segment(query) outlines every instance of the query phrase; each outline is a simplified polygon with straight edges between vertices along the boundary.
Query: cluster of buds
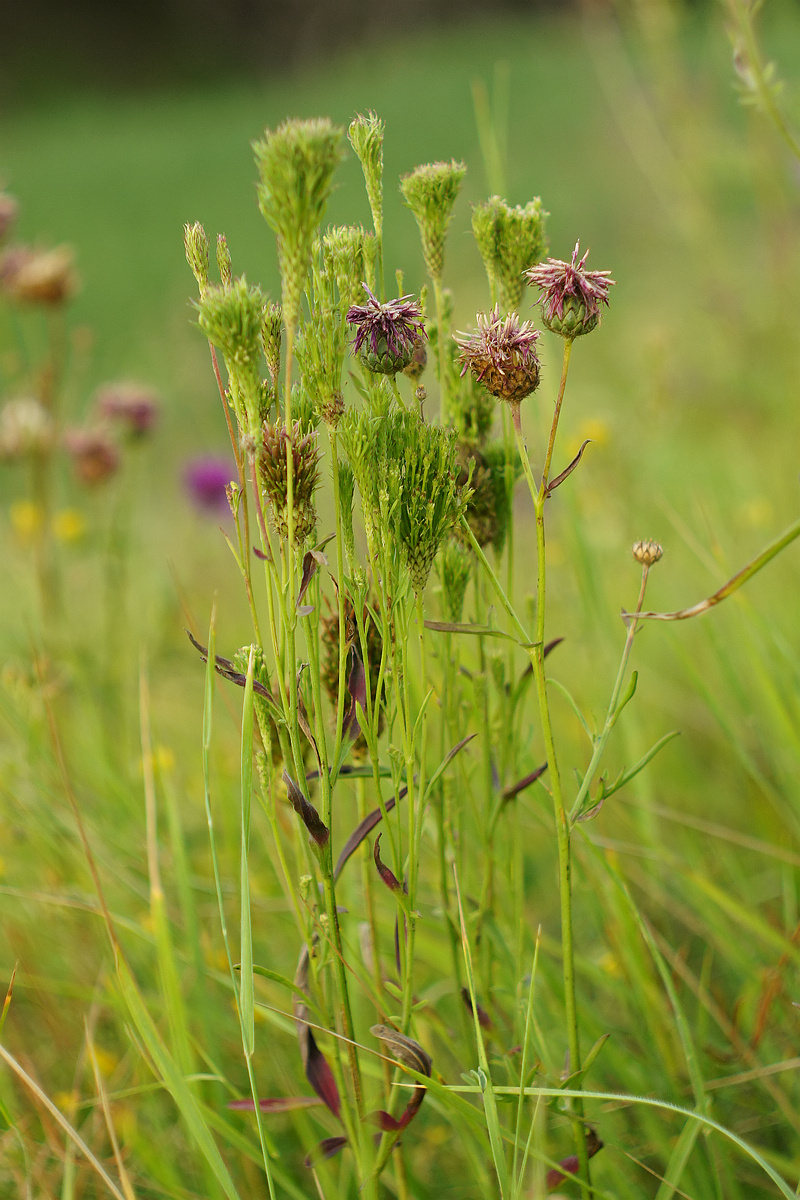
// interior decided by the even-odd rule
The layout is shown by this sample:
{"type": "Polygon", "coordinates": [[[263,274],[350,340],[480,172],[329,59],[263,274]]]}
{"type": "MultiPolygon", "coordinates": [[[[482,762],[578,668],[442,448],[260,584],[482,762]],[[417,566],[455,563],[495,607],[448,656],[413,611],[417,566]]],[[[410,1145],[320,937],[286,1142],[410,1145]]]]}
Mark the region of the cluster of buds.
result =
{"type": "Polygon", "coordinates": [[[519,310],[525,288],[524,272],[539,262],[548,250],[544,227],[547,214],[538,196],[524,206],[511,206],[497,195],[473,209],[472,226],[475,239],[483,260],[491,288],[498,293],[501,306],[504,311],[519,310]]]}
{"type": "Polygon", "coordinates": [[[453,207],[466,172],[466,164],[453,160],[449,163],[437,162],[420,166],[401,179],[400,189],[407,205],[411,210],[418,224],[426,267],[431,278],[438,282],[442,278],[444,262],[444,248],[446,232],[452,216],[453,207]]]}
{"type": "Polygon", "coordinates": [[[221,350],[228,374],[230,400],[242,434],[254,436],[263,417],[264,389],[260,371],[266,298],[258,287],[251,287],[243,277],[227,284],[208,285],[196,306],[198,313],[198,323],[212,344],[221,350]]]}
{"type": "Polygon", "coordinates": [[[293,535],[295,545],[300,546],[313,534],[316,524],[314,493],[319,483],[319,450],[316,432],[303,433],[300,422],[293,422],[291,435],[284,425],[265,422],[263,426],[263,438],[258,457],[259,474],[263,491],[269,503],[273,522],[279,535],[284,538],[289,538],[288,479],[288,454],[292,453],[293,475],[293,535]]]}
{"type": "Polygon", "coordinates": [[[368,300],[364,305],[352,305],[347,314],[347,322],[358,327],[352,348],[371,372],[380,374],[393,375],[412,366],[416,355],[419,364],[418,346],[424,350],[425,331],[420,307],[410,294],[382,304],[365,283],[368,300]]]}

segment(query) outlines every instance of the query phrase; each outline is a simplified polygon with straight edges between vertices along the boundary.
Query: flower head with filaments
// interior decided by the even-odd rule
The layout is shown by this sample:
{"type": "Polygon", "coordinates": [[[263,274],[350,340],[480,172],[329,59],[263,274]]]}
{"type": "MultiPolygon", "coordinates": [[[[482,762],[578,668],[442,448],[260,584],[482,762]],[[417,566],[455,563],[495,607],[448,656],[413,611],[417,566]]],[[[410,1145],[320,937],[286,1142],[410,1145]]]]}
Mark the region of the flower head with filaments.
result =
{"type": "Polygon", "coordinates": [[[479,313],[476,318],[478,329],[471,335],[455,339],[460,349],[460,360],[463,365],[462,374],[470,369],[475,377],[493,395],[515,405],[535,390],[539,383],[540,363],[536,351],[536,343],[541,333],[529,322],[521,322],[517,313],[512,312],[501,318],[499,305],[489,314],[479,313]]]}
{"type": "Polygon", "coordinates": [[[580,245],[577,241],[570,263],[550,258],[525,272],[529,284],[539,287],[544,323],[552,331],[570,339],[592,331],[600,320],[600,303],[608,305],[609,288],[616,283],[610,277],[610,271],[586,271],[585,266],[589,251],[579,258],[580,245]]]}
{"type": "Polygon", "coordinates": [[[370,370],[383,374],[393,374],[406,368],[411,362],[416,346],[426,336],[419,304],[409,295],[381,303],[366,284],[363,284],[369,300],[363,305],[352,305],[347,313],[347,321],[357,327],[354,343],[354,352],[361,355],[370,370]]]}

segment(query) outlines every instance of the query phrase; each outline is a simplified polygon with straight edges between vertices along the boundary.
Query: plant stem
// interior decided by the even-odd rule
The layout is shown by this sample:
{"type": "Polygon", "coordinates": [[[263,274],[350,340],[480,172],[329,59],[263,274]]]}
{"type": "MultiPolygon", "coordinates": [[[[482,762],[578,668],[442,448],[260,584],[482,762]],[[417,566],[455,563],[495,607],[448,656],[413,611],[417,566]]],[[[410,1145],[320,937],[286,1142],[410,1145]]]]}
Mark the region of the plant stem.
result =
{"type": "MultiPolygon", "coordinates": [[[[563,974],[570,1075],[581,1071],[581,1058],[575,981],[571,879],[572,874],[570,824],[564,801],[548,703],[544,658],[546,590],[546,547],[544,514],[550,468],[567,377],[572,344],[572,339],[565,339],[564,356],[560,385],[551,427],[541,482],[538,487],[535,482],[522,430],[519,403],[512,406],[512,415],[519,454],[535,511],[537,559],[537,600],[534,642],[529,651],[533,669],[553,803],[557,837],[563,962],[563,974]]],[[[582,1100],[576,1096],[573,1106],[573,1126],[579,1163],[579,1177],[583,1196],[590,1195],[590,1176],[582,1100]]]]}

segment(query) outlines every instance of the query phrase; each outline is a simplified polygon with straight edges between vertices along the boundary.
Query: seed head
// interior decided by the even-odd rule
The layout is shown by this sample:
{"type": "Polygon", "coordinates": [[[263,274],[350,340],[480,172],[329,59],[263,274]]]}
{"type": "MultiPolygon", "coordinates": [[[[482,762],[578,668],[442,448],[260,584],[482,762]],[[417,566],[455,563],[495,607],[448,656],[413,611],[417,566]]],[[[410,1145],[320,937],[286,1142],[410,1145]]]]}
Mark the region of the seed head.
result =
{"type": "Polygon", "coordinates": [[[632,548],[632,553],[635,560],[643,566],[650,567],[659,561],[663,555],[663,548],[661,544],[653,540],[648,539],[635,542],[632,548]]]}
{"type": "Polygon", "coordinates": [[[501,306],[505,310],[518,310],[522,300],[525,284],[524,272],[542,259],[547,249],[547,241],[544,230],[545,220],[549,214],[544,210],[540,199],[536,198],[523,207],[513,207],[497,195],[473,209],[472,220],[473,232],[485,266],[490,285],[499,289],[501,306]]]}
{"type": "Polygon", "coordinates": [[[608,291],[616,282],[610,278],[610,271],[586,271],[585,265],[589,250],[579,259],[580,245],[577,241],[570,263],[549,258],[526,272],[527,281],[541,289],[538,302],[542,305],[543,321],[547,328],[569,339],[591,332],[600,321],[600,303],[608,305],[608,291]]]}
{"type": "Polygon", "coordinates": [[[271,507],[273,523],[280,536],[289,537],[287,464],[290,446],[293,460],[294,541],[300,547],[312,533],[316,524],[314,493],[319,483],[319,452],[317,434],[313,432],[303,434],[300,422],[293,422],[291,437],[284,424],[276,425],[266,422],[263,426],[263,442],[258,461],[262,486],[271,507]]]}
{"type": "Polygon", "coordinates": [[[392,375],[407,368],[412,362],[417,344],[426,336],[419,306],[410,294],[382,304],[364,283],[368,298],[366,305],[352,305],[347,314],[347,322],[358,327],[353,344],[355,353],[360,354],[367,367],[375,373],[392,375]]]}
{"type": "Polygon", "coordinates": [[[401,178],[400,188],[406,203],[413,213],[419,227],[426,267],[432,279],[441,280],[443,269],[445,235],[452,216],[452,210],[466,172],[466,164],[453,160],[449,163],[439,162],[418,166],[413,172],[401,178]]]}
{"type": "Polygon", "coordinates": [[[539,382],[540,364],[536,351],[536,343],[540,335],[530,322],[521,322],[517,313],[512,312],[501,318],[499,305],[489,314],[479,313],[476,318],[478,329],[474,334],[455,339],[460,348],[460,358],[463,374],[469,369],[491,394],[514,405],[535,390],[539,382]]]}

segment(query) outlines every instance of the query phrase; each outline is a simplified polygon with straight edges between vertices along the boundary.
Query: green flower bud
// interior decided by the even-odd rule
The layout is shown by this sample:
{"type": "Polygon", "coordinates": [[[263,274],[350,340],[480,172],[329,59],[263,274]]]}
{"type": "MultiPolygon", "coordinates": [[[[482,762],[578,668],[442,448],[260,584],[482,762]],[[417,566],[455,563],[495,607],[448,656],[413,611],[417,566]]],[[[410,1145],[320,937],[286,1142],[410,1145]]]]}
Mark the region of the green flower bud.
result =
{"type": "Polygon", "coordinates": [[[226,288],[231,287],[233,281],[232,268],[232,262],[226,238],[224,234],[218,234],[217,238],[216,255],[218,269],[222,286],[226,288]]]}
{"type": "Polygon", "coordinates": [[[498,290],[501,307],[505,310],[519,310],[526,282],[523,273],[541,260],[548,249],[544,228],[546,214],[538,197],[523,207],[511,207],[501,197],[495,196],[475,207],[472,216],[472,228],[492,288],[498,290]]]}
{"type": "Polygon", "coordinates": [[[209,284],[209,250],[207,238],[202,223],[196,222],[192,224],[184,224],[184,243],[186,258],[198,285],[199,290],[202,297],[209,284]]]}
{"type": "Polygon", "coordinates": [[[312,535],[316,524],[314,493],[319,483],[319,451],[316,432],[303,434],[299,421],[294,423],[290,435],[283,424],[275,425],[266,422],[263,427],[263,442],[258,459],[259,474],[264,493],[270,505],[272,520],[279,535],[285,538],[289,536],[288,481],[288,454],[291,447],[293,462],[294,543],[299,547],[312,535]]]}
{"type": "Polygon", "coordinates": [[[351,123],[348,132],[350,142],[361,163],[376,234],[380,237],[382,230],[383,202],[382,180],[383,176],[383,158],[384,122],[377,117],[375,113],[370,111],[366,117],[359,113],[351,123]]]}

